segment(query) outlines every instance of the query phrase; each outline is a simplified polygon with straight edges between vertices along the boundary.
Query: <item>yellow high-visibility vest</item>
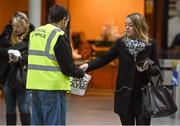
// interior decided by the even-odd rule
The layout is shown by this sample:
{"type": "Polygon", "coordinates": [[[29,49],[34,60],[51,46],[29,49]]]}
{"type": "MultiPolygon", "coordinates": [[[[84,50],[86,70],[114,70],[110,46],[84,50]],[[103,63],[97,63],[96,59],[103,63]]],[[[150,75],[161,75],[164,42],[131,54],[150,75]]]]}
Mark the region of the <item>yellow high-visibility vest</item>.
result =
{"type": "Polygon", "coordinates": [[[63,36],[65,33],[57,27],[50,24],[48,24],[35,29],[32,33],[31,31],[30,38],[29,47],[28,54],[29,52],[28,59],[28,68],[26,86],[27,89],[44,90],[64,90],[69,91],[70,89],[70,78],[65,75],[61,72],[60,68],[55,56],[54,51],[54,47],[56,43],[59,36],[63,36]]]}

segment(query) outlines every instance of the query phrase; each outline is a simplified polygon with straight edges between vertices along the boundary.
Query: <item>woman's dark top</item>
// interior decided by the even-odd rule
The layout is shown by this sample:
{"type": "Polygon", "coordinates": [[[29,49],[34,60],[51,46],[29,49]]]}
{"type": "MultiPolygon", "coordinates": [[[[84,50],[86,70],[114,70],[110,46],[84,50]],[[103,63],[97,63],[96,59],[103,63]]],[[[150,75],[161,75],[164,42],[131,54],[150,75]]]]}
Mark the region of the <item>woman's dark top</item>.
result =
{"type": "MultiPolygon", "coordinates": [[[[9,61],[8,50],[11,49],[15,49],[20,51],[22,56],[22,57],[23,58],[16,63],[24,61],[27,62],[28,51],[28,47],[29,39],[30,32],[34,30],[34,26],[31,24],[29,25],[29,29],[28,33],[22,41],[23,42],[20,42],[14,45],[12,45],[10,41],[11,41],[11,37],[12,31],[13,29],[11,24],[7,24],[4,29],[1,35],[0,36],[0,71],[1,69],[0,79],[2,82],[3,85],[5,80],[6,81],[8,75],[10,70],[11,69],[13,64],[11,64],[7,61],[9,61]]],[[[16,64],[15,62],[14,64],[16,64]]]]}
{"type": "Polygon", "coordinates": [[[155,41],[151,40],[150,40],[148,46],[147,44],[145,52],[144,50],[138,54],[136,59],[138,60],[143,59],[148,57],[149,58],[154,61],[155,64],[151,66],[146,70],[143,72],[139,72],[135,66],[136,62],[134,59],[134,56],[130,53],[122,39],[117,39],[115,43],[112,48],[101,57],[100,57],[93,61],[88,62],[89,66],[87,71],[91,71],[95,69],[99,68],[107,64],[113,60],[113,59],[118,58],[119,62],[117,79],[116,80],[116,87],[114,97],[114,109],[115,113],[117,113],[121,115],[132,114],[137,114],[141,113],[141,94],[140,89],[149,82],[148,81],[147,75],[157,75],[159,72],[157,67],[159,63],[158,64],[158,60],[156,50],[156,46],[155,41]]]}

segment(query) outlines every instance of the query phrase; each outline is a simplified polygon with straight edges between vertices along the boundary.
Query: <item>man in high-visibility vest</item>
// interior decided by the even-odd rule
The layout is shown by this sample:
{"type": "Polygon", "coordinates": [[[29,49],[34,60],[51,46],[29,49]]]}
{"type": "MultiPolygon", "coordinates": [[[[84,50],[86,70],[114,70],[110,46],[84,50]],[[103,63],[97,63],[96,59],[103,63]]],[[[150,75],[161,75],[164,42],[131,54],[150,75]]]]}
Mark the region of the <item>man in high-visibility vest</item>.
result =
{"type": "Polygon", "coordinates": [[[63,6],[55,5],[50,8],[48,16],[49,24],[42,26],[36,29],[31,33],[30,38],[28,61],[28,66],[27,81],[26,88],[32,91],[32,125],[66,125],[66,101],[65,96],[66,92],[70,91],[70,80],[69,76],[74,77],[80,78],[84,76],[84,72],[80,68],[76,67],[73,61],[72,57],[71,48],[68,37],[65,32],[64,32],[68,23],[69,19],[69,13],[63,6]]]}

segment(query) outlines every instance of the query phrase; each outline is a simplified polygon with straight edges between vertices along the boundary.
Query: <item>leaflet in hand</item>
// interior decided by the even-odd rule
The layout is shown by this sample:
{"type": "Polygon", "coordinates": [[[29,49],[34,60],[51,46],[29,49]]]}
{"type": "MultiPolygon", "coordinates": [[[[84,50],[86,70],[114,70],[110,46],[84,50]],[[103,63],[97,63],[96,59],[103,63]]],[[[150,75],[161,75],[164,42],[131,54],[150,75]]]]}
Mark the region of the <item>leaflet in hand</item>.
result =
{"type": "Polygon", "coordinates": [[[89,82],[91,78],[91,76],[87,74],[85,74],[84,77],[79,79],[80,78],[71,77],[71,93],[74,94],[82,96],[84,95],[87,88],[89,82]]]}

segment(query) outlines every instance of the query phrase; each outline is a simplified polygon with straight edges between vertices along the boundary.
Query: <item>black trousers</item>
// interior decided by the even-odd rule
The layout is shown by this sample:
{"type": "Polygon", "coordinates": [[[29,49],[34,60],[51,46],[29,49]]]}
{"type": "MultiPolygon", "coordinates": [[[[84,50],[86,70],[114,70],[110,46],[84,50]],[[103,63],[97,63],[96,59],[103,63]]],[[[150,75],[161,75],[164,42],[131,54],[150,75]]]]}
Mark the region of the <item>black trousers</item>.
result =
{"type": "Polygon", "coordinates": [[[119,115],[122,125],[150,125],[151,118],[148,118],[142,115],[120,115],[122,116],[119,115]]]}

